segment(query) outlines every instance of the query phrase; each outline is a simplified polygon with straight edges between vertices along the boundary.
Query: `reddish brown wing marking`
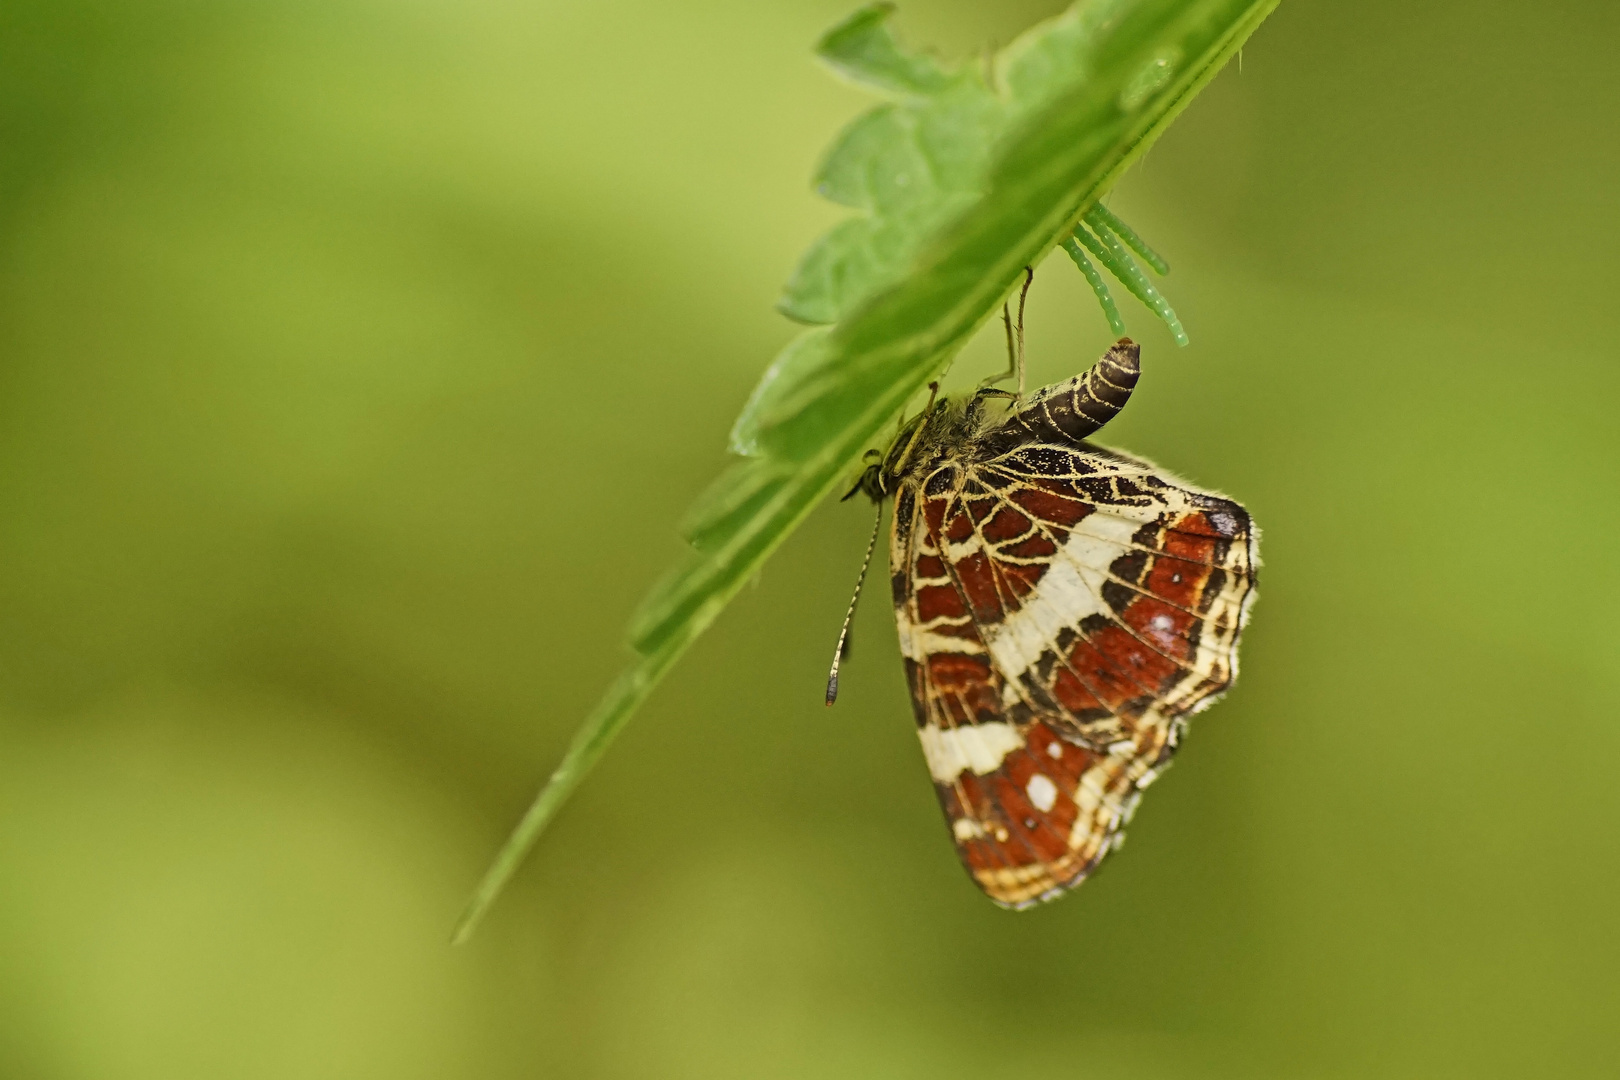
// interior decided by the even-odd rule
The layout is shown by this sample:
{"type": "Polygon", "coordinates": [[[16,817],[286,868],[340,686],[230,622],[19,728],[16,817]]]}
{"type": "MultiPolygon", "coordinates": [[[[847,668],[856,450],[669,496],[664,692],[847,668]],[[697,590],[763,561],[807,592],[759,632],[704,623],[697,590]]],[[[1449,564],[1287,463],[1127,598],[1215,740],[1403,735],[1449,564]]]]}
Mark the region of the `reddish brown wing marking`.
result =
{"type": "Polygon", "coordinates": [[[1167,479],[1146,463],[1081,444],[1023,446],[981,462],[952,461],[903,491],[897,507],[891,558],[897,613],[924,750],[960,854],[977,883],[998,903],[1019,907],[1055,895],[1081,880],[1114,845],[1141,789],[1174,750],[1181,719],[1227,687],[1235,673],[1237,636],[1253,589],[1253,530],[1241,506],[1167,479]]]}
{"type": "MultiPolygon", "coordinates": [[[[942,480],[932,498],[909,486],[898,496],[891,545],[891,569],[897,621],[924,755],[962,860],[975,880],[996,902],[1017,907],[1079,879],[1095,861],[1095,853],[1071,845],[1076,822],[1082,816],[1081,779],[1092,769],[1095,753],[1063,742],[1040,723],[1013,726],[1002,708],[1001,680],[991,664],[959,581],[940,553],[937,503],[950,483],[942,480]]],[[[978,580],[971,588],[982,590],[988,583],[978,580]]]]}
{"type": "Polygon", "coordinates": [[[953,785],[935,783],[961,857],[976,882],[997,903],[1018,909],[1055,896],[1089,875],[1119,835],[1118,825],[1128,816],[1133,783],[1119,758],[1070,743],[1048,725],[1037,720],[1022,726],[1023,745],[1009,753],[998,767],[984,774],[964,770],[953,785]]]}
{"type": "Polygon", "coordinates": [[[1019,658],[988,633],[992,656],[1037,704],[1045,693],[1089,734],[1100,709],[1127,721],[1149,709],[1174,716],[1195,710],[1226,689],[1235,676],[1237,639],[1253,593],[1256,537],[1247,512],[1235,502],[1192,488],[1141,461],[1080,443],[1075,447],[1034,446],[974,465],[975,476],[1032,519],[1031,536],[989,546],[990,562],[1022,562],[1021,550],[1035,540],[1056,553],[1043,558],[1044,610],[1024,619],[1047,629],[1060,622],[1050,654],[1015,673],[1019,658]]]}

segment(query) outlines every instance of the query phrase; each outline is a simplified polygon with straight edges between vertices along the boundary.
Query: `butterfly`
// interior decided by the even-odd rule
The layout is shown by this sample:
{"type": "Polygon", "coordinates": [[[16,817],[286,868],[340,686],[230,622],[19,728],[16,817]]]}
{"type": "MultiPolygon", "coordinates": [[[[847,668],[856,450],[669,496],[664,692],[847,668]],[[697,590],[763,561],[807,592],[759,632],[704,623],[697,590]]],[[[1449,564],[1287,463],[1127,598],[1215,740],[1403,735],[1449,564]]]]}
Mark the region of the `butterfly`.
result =
{"type": "MultiPolygon", "coordinates": [[[[1239,639],[1255,597],[1258,531],[1241,504],[1196,487],[1143,460],[1086,442],[1125,406],[1140,376],[1140,346],[1123,337],[1087,372],[1024,397],[987,387],[966,398],[934,398],[867,467],[850,495],[864,493],[879,505],[893,498],[889,569],[900,644],[923,752],[957,850],[973,880],[999,905],[1021,909],[1053,898],[1081,882],[1121,842],[1137,801],[1174,755],[1189,716],[1213,703],[1237,677],[1239,639]]],[[[842,633],[826,696],[833,703],[845,637],[842,633]]]]}

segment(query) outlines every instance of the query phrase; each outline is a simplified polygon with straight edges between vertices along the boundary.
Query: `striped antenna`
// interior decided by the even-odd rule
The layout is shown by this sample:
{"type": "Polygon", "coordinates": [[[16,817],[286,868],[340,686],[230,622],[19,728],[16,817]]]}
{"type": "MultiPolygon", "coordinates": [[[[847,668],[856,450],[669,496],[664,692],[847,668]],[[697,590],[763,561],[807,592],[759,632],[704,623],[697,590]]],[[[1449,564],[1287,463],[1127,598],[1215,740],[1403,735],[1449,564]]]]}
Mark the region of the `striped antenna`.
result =
{"type": "Polygon", "coordinates": [[[877,513],[869,543],[851,601],[842,625],[827,681],[825,703],[829,707],[835,703],[838,693],[840,665],[846,654],[849,632],[879,535],[882,517],[882,503],[878,502],[877,513]]]}

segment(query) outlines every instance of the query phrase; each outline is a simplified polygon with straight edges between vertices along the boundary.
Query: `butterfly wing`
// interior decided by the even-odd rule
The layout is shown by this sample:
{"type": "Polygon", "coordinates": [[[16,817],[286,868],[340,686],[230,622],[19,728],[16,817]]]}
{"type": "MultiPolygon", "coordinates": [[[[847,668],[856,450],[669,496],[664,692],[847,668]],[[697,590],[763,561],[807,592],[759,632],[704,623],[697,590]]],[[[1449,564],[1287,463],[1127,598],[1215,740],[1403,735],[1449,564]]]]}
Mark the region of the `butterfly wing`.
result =
{"type": "Polygon", "coordinates": [[[1052,897],[1081,881],[1119,840],[1139,793],[1173,753],[1184,717],[1211,702],[1235,678],[1237,640],[1253,595],[1256,533],[1240,505],[1178,481],[1147,463],[1048,430],[989,440],[973,459],[948,459],[899,493],[891,552],[897,619],[924,752],[961,857],[975,880],[997,903],[1018,907],[1052,897]]]}
{"type": "Polygon", "coordinates": [[[1254,597],[1258,534],[1245,508],[1230,499],[1197,489],[1144,461],[1084,443],[1072,445],[1030,444],[974,464],[964,508],[997,578],[1026,585],[1013,604],[984,604],[980,610],[989,652],[997,669],[1032,709],[1056,713],[1082,739],[1095,743],[1132,735],[1137,717],[1150,712],[1175,719],[1208,706],[1236,677],[1238,640],[1254,597]]]}
{"type": "Polygon", "coordinates": [[[1097,847],[1107,836],[1104,820],[1116,814],[1119,793],[1093,792],[1105,754],[1066,740],[1040,718],[1026,716],[1015,722],[1005,709],[1003,685],[967,603],[960,575],[974,570],[946,565],[937,533],[924,518],[919,490],[907,487],[897,499],[891,554],[892,581],[902,650],[923,752],[960,857],[976,882],[995,902],[1016,907],[1055,893],[1083,876],[1103,853],[1097,847]],[[1093,840],[1074,841],[1077,833],[1093,840]]]}

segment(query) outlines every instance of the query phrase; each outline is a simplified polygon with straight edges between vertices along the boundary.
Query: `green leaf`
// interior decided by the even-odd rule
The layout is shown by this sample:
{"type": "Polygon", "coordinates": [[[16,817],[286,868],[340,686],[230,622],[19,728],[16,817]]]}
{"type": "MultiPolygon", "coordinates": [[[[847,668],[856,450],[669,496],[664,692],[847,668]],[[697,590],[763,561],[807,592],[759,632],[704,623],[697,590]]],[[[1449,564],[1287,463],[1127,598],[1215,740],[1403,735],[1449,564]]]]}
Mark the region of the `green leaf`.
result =
{"type": "Polygon", "coordinates": [[[905,53],[898,45],[885,24],[895,8],[892,3],[878,3],[859,10],[824,35],[817,46],[817,53],[836,70],[855,81],[895,94],[934,94],[945,88],[954,76],[931,57],[905,53]]]}
{"type": "MultiPolygon", "coordinates": [[[[816,176],[823,194],[861,211],[814,244],[789,283],[782,306],[793,318],[835,324],[804,331],[773,362],[733,428],[730,446],[743,457],[700,498],[683,527],[693,549],[645,600],[630,628],[636,659],[582,726],[560,764],[483,879],[456,932],[464,941],[549,821],[661,676],[800,521],[830,492],[847,483],[862,452],[882,439],[907,401],[938,374],[1007,296],[1023,272],[1075,232],[1083,217],[1275,7],[1278,0],[1089,0],[1025,33],[987,64],[950,67],[900,47],[887,28],[888,6],[866,7],[823,37],[818,52],[837,70],[896,98],[854,121],[835,143],[816,176]]],[[[1098,217],[1105,243],[1138,240],[1098,217]]]]}

